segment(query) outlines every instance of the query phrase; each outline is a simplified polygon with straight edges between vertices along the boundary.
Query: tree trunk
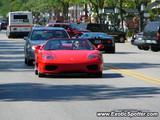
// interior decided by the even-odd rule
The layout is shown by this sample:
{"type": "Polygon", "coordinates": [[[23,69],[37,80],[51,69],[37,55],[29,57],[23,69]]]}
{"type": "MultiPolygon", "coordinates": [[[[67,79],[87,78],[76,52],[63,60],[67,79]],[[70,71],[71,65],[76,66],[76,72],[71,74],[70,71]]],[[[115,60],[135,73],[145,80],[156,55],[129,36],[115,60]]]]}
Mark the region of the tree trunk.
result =
{"type": "Polygon", "coordinates": [[[65,20],[68,20],[68,16],[69,10],[68,11],[69,5],[69,3],[65,3],[64,1],[63,6],[63,13],[62,14],[65,20]]]}

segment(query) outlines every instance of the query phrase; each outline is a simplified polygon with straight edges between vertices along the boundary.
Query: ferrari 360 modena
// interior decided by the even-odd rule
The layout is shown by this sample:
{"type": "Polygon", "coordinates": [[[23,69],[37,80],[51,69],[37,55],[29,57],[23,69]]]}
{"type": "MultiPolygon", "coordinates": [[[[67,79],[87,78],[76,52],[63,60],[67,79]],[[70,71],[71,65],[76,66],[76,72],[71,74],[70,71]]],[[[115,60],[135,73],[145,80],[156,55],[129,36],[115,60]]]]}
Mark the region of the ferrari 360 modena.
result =
{"type": "Polygon", "coordinates": [[[49,75],[69,73],[83,73],[96,77],[102,77],[103,65],[103,60],[101,52],[97,49],[102,49],[100,48],[104,46],[98,46],[97,48],[92,44],[91,44],[89,40],[81,39],[64,39],[58,38],[60,39],[56,39],[48,40],[44,45],[40,46],[36,46],[35,53],[35,74],[39,76],[40,77],[44,77],[45,75],[49,75]]]}

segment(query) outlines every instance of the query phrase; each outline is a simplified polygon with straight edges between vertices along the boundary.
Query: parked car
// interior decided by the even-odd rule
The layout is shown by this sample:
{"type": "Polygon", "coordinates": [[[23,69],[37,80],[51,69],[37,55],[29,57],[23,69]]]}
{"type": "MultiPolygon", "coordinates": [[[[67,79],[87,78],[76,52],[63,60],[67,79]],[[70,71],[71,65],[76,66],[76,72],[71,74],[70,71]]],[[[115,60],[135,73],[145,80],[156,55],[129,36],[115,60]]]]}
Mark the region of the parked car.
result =
{"type": "Polygon", "coordinates": [[[33,27],[32,31],[29,33],[28,37],[26,37],[24,38],[26,42],[25,43],[24,49],[25,57],[25,64],[30,65],[32,65],[35,59],[34,53],[35,45],[45,44],[43,43],[47,42],[45,41],[53,38],[70,38],[67,32],[64,28],[52,27],[33,27]]]}
{"type": "Polygon", "coordinates": [[[2,20],[0,20],[0,30],[6,30],[7,29],[8,21],[4,19],[2,20]]]}
{"type": "Polygon", "coordinates": [[[126,39],[126,32],[124,32],[120,29],[117,27],[113,25],[104,24],[92,23],[88,23],[87,25],[87,29],[93,32],[104,32],[108,34],[109,35],[113,36],[115,41],[115,42],[119,42],[124,43],[126,39]]]}
{"type": "Polygon", "coordinates": [[[94,75],[96,77],[102,77],[103,64],[103,60],[101,52],[96,49],[100,48],[101,47],[96,48],[91,44],[89,40],[83,39],[64,39],[60,38],[62,39],[55,39],[47,41],[43,46],[37,46],[35,52],[35,75],[36,73],[39,77],[43,77],[46,75],[50,75],[64,73],[85,73],[90,75],[94,75]]]}
{"type": "Polygon", "coordinates": [[[103,50],[107,53],[115,53],[115,43],[113,37],[106,34],[107,33],[97,32],[85,32],[87,33],[83,33],[79,38],[89,39],[91,43],[95,45],[96,47],[100,44],[102,44],[104,47],[100,50],[103,50]]]}
{"type": "Polygon", "coordinates": [[[134,35],[133,36],[131,42],[132,44],[138,47],[138,49],[143,50],[149,50],[150,48],[150,46],[146,44],[143,36],[143,32],[140,32],[134,35]]]}
{"type": "Polygon", "coordinates": [[[160,50],[160,40],[158,36],[157,35],[159,34],[157,34],[159,26],[160,26],[160,21],[151,21],[153,22],[149,22],[145,27],[143,33],[144,31],[143,38],[145,41],[146,45],[148,45],[151,49],[152,51],[156,52],[160,50]]]}

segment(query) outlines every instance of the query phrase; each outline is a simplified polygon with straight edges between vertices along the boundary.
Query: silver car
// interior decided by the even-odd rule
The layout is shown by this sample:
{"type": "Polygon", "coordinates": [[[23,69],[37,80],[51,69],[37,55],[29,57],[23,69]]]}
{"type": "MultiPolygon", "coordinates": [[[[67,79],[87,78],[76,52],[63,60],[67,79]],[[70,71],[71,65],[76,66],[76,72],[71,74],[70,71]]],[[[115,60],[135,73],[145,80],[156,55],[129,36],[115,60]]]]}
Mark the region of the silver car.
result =
{"type": "Polygon", "coordinates": [[[35,45],[38,45],[43,44],[48,40],[52,38],[70,38],[67,32],[64,28],[56,27],[33,27],[32,31],[29,33],[28,37],[25,37],[24,40],[26,41],[25,44],[24,48],[25,60],[25,64],[28,65],[33,65],[34,59],[35,61],[34,53],[35,45]]]}

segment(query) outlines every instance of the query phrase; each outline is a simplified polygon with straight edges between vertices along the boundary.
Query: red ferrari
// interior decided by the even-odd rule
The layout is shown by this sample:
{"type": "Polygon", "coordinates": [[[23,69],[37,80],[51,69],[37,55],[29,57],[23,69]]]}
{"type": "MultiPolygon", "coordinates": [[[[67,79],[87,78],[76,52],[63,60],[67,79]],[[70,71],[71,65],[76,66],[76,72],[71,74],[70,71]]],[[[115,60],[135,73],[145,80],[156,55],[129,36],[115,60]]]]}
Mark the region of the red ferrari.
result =
{"type": "Polygon", "coordinates": [[[46,75],[50,75],[68,73],[86,73],[92,76],[97,77],[102,77],[103,64],[103,60],[101,52],[97,49],[101,49],[102,46],[98,46],[97,48],[91,44],[89,40],[79,39],[55,39],[47,41],[43,46],[36,46],[35,53],[35,74],[39,76],[39,77],[43,77],[46,75]]]}

